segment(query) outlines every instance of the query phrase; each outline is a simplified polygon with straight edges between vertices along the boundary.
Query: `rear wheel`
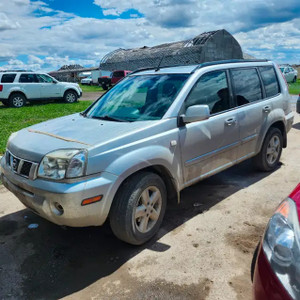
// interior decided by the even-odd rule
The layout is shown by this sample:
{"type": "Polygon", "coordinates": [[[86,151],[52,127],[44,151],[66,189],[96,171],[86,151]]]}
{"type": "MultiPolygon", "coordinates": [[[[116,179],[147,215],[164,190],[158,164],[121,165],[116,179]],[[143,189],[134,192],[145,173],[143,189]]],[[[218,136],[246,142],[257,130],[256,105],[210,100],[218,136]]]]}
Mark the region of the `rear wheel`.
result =
{"type": "Polygon", "coordinates": [[[77,101],[78,97],[77,93],[74,91],[70,91],[72,90],[68,91],[67,91],[64,96],[64,101],[68,103],[73,103],[77,101]]]}
{"type": "Polygon", "coordinates": [[[277,128],[271,127],[266,136],[261,149],[260,153],[255,156],[254,158],[254,162],[257,168],[262,171],[272,171],[277,167],[282,151],[283,139],[281,131],[277,128]]]}
{"type": "Polygon", "coordinates": [[[10,107],[19,108],[25,105],[26,103],[26,99],[24,95],[19,93],[16,93],[12,94],[9,98],[9,105],[10,107]]]}
{"type": "Polygon", "coordinates": [[[137,245],[143,244],[154,236],[158,231],[163,219],[165,212],[167,199],[166,188],[164,183],[160,176],[156,174],[148,172],[144,172],[136,175],[127,180],[122,186],[118,192],[111,207],[110,218],[110,224],[113,232],[118,238],[130,244],[137,245]]]}
{"type": "Polygon", "coordinates": [[[295,83],[297,79],[296,75],[295,77],[294,77],[292,82],[295,83]]]}

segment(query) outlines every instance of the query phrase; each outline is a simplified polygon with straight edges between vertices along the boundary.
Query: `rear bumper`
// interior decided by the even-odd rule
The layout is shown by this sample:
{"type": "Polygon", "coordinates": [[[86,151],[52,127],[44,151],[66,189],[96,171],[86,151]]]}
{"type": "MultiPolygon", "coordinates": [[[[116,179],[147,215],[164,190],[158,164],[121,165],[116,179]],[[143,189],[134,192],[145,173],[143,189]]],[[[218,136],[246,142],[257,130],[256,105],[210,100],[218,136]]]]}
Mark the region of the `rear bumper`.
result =
{"type": "Polygon", "coordinates": [[[0,167],[0,178],[6,188],[10,191],[26,206],[42,217],[56,224],[75,227],[94,226],[102,225],[105,221],[109,212],[113,193],[112,189],[118,177],[110,173],[104,172],[97,177],[81,179],[82,181],[70,183],[54,182],[41,179],[31,180],[14,173],[5,165],[5,158],[2,157],[0,167]],[[85,206],[81,206],[82,200],[97,196],[103,195],[101,201],[85,206]],[[63,209],[63,213],[56,208],[59,204],[63,209]]]}
{"type": "Polygon", "coordinates": [[[294,114],[295,113],[291,112],[285,117],[286,119],[286,132],[289,132],[292,127],[294,120],[294,114]]]}
{"type": "Polygon", "coordinates": [[[262,247],[260,247],[256,263],[254,275],[253,286],[253,300],[264,300],[268,299],[285,300],[292,300],[292,299],[287,292],[273,271],[263,251],[262,247]]]}

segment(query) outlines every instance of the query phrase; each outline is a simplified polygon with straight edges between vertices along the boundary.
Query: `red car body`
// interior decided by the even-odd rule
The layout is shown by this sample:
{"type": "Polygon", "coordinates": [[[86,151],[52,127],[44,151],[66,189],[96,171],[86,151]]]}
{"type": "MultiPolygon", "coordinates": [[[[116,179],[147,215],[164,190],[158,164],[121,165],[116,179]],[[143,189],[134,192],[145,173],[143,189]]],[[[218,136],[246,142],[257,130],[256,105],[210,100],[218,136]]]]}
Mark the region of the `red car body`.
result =
{"type": "MultiPolygon", "coordinates": [[[[253,299],[256,300],[268,300],[266,299],[275,300],[292,300],[292,298],[273,270],[264,252],[261,242],[257,252],[257,256],[255,255],[256,262],[254,271],[253,284],[253,299]]],[[[298,220],[300,215],[300,185],[299,183],[295,190],[290,194],[289,198],[295,202],[297,208],[298,216],[298,220]]]]}
{"type": "Polygon", "coordinates": [[[112,85],[116,84],[119,81],[123,78],[127,76],[127,75],[132,72],[131,71],[125,70],[116,70],[118,71],[114,71],[112,75],[111,82],[112,85]]]}

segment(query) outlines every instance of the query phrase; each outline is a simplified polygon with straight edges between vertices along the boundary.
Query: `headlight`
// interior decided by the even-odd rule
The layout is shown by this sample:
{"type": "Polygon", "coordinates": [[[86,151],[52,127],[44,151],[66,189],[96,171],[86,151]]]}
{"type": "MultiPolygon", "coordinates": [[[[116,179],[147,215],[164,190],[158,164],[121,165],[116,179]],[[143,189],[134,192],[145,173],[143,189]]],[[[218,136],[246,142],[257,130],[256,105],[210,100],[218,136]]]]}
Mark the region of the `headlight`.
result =
{"type": "Polygon", "coordinates": [[[263,249],[268,259],[273,270],[292,298],[293,299],[300,299],[300,237],[299,222],[296,205],[292,199],[288,198],[279,207],[271,219],[266,231],[263,244],[263,249]]]}
{"type": "Polygon", "coordinates": [[[40,164],[38,172],[38,176],[51,179],[58,180],[66,178],[74,178],[79,177],[85,175],[86,164],[87,158],[86,159],[87,154],[85,150],[70,149],[68,150],[60,150],[52,152],[46,155],[45,156],[40,164]]]}

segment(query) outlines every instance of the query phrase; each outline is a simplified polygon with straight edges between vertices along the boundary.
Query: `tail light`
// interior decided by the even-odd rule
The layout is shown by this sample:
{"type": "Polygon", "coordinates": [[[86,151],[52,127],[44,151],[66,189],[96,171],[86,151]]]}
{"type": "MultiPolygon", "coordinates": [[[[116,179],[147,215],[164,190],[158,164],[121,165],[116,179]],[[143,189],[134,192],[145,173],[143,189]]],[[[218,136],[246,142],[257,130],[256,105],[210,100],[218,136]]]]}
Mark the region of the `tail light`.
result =
{"type": "Polygon", "coordinates": [[[3,85],[0,85],[0,92],[4,91],[3,90],[3,85]]]}
{"type": "Polygon", "coordinates": [[[300,236],[299,221],[295,202],[288,197],[278,208],[270,220],[264,237],[263,246],[264,252],[274,272],[293,300],[294,299],[300,299],[300,236]]]}

